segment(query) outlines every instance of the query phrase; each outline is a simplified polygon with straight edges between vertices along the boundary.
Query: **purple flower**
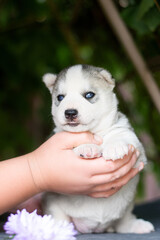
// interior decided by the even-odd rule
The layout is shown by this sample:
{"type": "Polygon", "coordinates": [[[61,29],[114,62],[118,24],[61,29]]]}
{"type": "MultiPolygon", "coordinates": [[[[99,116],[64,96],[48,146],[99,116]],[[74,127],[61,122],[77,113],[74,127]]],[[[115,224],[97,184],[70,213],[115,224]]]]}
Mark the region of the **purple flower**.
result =
{"type": "Polygon", "coordinates": [[[73,237],[77,234],[72,223],[62,222],[55,222],[53,218],[50,216],[44,215],[43,217],[39,215],[37,215],[37,211],[31,212],[33,213],[29,213],[24,209],[21,211],[17,210],[17,214],[12,214],[8,217],[8,221],[4,224],[4,229],[8,235],[9,234],[11,236],[15,235],[13,240],[74,240],[77,238],[73,237]]]}

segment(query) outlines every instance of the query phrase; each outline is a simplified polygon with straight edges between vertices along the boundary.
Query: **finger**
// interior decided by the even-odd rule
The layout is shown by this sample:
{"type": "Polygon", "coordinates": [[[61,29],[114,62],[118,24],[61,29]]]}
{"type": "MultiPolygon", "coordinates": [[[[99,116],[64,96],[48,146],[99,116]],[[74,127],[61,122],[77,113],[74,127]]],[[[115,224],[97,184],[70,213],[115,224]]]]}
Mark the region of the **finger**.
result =
{"type": "Polygon", "coordinates": [[[137,160],[137,156],[135,152],[132,156],[130,161],[117,170],[113,172],[105,174],[101,174],[93,176],[92,177],[91,179],[93,182],[94,183],[100,184],[107,183],[115,181],[115,180],[120,178],[127,174],[135,164],[136,160],[137,160]]]}
{"type": "Polygon", "coordinates": [[[133,178],[143,169],[144,165],[142,162],[140,165],[140,167],[136,168],[132,168],[126,175],[121,178],[116,180],[110,184],[110,187],[113,188],[120,188],[127,184],[132,178],[133,178]]]}
{"type": "Polygon", "coordinates": [[[136,150],[135,149],[132,145],[129,145],[129,147],[128,154],[123,157],[123,159],[118,159],[114,161],[112,160],[107,160],[106,162],[108,166],[108,170],[109,168],[111,173],[111,171],[114,171],[120,168],[131,160],[132,157],[136,150]]]}
{"type": "Polygon", "coordinates": [[[117,189],[118,187],[118,189],[124,186],[125,185],[133,178],[143,169],[144,165],[143,163],[137,168],[132,168],[126,175],[121,178],[109,183],[96,186],[92,188],[92,191],[95,192],[104,192],[108,191],[112,189],[117,189]]]}
{"type": "Polygon", "coordinates": [[[132,168],[129,173],[128,173],[124,176],[119,181],[117,180],[114,182],[107,184],[103,184],[99,186],[92,188],[92,193],[89,194],[89,196],[96,197],[96,198],[103,197],[108,197],[112,195],[118,191],[125,185],[133,178],[144,168],[144,164],[141,162],[138,168],[132,168]]]}
{"type": "Polygon", "coordinates": [[[122,177],[128,173],[132,168],[135,164],[137,160],[137,155],[135,151],[131,156],[130,161],[128,161],[125,165],[121,165],[123,166],[112,173],[110,174],[111,176],[111,181],[113,181],[122,177]]]}
{"type": "MultiPolygon", "coordinates": [[[[130,162],[132,158],[134,153],[133,150],[129,149],[128,155],[125,155],[123,159],[120,159],[115,161],[111,161],[107,160],[107,162],[102,156],[101,158],[93,159],[92,160],[89,164],[88,162],[90,161],[84,160],[86,161],[86,165],[88,164],[88,169],[90,169],[90,173],[92,176],[100,174],[103,175],[101,174],[111,173],[118,169],[127,163],[130,162]]],[[[85,164],[85,163],[81,163],[84,164],[85,164]]],[[[136,162],[136,159],[135,160],[136,162]]],[[[110,176],[109,177],[110,179],[110,176]]]]}
{"type": "Polygon", "coordinates": [[[118,187],[117,189],[111,189],[110,191],[98,192],[93,193],[89,194],[90,197],[97,198],[107,198],[111,196],[117,192],[118,191],[119,191],[118,187]]]}
{"type": "Polygon", "coordinates": [[[82,144],[92,143],[97,144],[102,144],[102,138],[89,132],[74,133],[64,132],[60,132],[55,135],[57,143],[60,145],[63,143],[63,149],[73,149],[73,148],[78,146],[82,144]]]}

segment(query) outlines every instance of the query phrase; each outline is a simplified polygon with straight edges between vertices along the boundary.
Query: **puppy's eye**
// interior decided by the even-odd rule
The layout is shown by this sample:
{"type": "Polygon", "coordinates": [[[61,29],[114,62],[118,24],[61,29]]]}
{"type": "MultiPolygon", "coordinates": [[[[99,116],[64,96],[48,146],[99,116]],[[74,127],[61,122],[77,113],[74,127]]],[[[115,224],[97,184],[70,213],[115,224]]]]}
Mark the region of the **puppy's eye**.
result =
{"type": "Polygon", "coordinates": [[[57,99],[59,102],[63,100],[65,96],[63,95],[59,95],[58,94],[57,99]]]}
{"type": "Polygon", "coordinates": [[[84,96],[86,99],[90,99],[94,97],[95,95],[95,93],[93,92],[88,92],[84,94],[84,96]]]}

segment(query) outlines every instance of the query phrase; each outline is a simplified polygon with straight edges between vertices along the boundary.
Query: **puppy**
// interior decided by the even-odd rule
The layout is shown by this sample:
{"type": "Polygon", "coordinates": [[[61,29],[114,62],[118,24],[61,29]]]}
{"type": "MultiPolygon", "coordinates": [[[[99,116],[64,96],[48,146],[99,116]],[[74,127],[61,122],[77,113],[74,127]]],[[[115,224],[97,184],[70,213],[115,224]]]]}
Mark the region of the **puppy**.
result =
{"type": "MultiPolygon", "coordinates": [[[[115,82],[110,73],[104,69],[87,65],[76,65],[63,70],[57,75],[48,73],[44,75],[43,80],[52,95],[52,114],[56,127],[55,132],[65,131],[74,132],[80,132],[89,131],[103,138],[103,143],[101,147],[93,144],[87,144],[81,145],[73,150],[78,155],[85,158],[93,158],[101,155],[107,160],[112,159],[113,161],[124,157],[128,152],[128,146],[132,145],[139,150],[140,155],[136,165],[141,162],[146,163],[146,157],[142,145],[136,136],[126,117],[122,113],[118,111],[117,106],[118,102],[113,90],[115,82]]],[[[98,233],[112,231],[123,233],[148,233],[154,230],[153,224],[142,219],[138,219],[132,214],[133,202],[139,177],[137,175],[124,186],[115,194],[107,198],[93,198],[86,196],[75,196],[50,193],[45,196],[45,214],[51,214],[57,221],[61,220],[72,221],[79,232],[84,233],[98,233]]]]}

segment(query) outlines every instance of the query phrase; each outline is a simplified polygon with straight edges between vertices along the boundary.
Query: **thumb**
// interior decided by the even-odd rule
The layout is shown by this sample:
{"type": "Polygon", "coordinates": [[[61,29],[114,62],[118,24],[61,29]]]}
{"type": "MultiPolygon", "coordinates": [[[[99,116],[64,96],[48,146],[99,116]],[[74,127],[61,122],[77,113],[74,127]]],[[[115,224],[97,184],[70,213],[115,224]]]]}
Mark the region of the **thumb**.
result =
{"type": "Polygon", "coordinates": [[[59,146],[62,146],[63,149],[72,149],[82,144],[88,144],[90,143],[99,145],[102,144],[102,138],[99,136],[93,134],[89,132],[74,133],[68,132],[61,132],[54,135],[55,138],[56,136],[56,141],[59,146]]]}

